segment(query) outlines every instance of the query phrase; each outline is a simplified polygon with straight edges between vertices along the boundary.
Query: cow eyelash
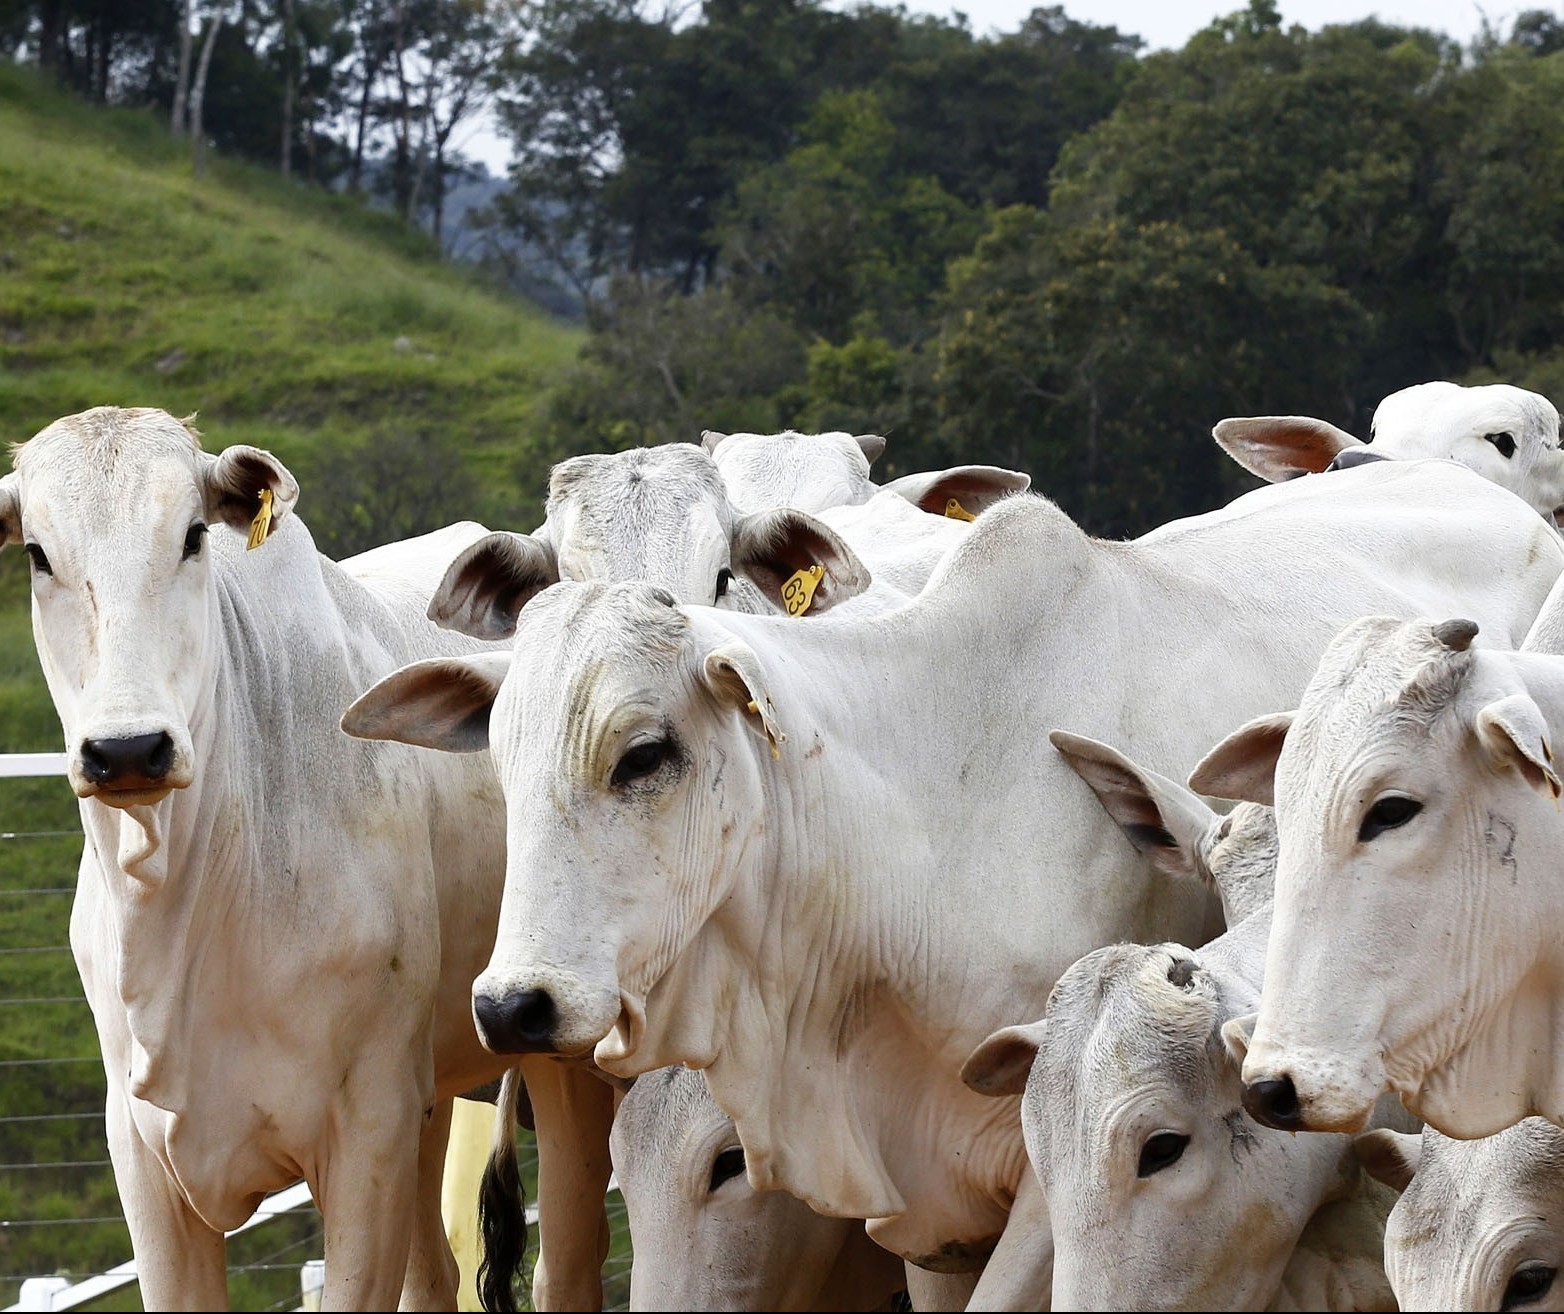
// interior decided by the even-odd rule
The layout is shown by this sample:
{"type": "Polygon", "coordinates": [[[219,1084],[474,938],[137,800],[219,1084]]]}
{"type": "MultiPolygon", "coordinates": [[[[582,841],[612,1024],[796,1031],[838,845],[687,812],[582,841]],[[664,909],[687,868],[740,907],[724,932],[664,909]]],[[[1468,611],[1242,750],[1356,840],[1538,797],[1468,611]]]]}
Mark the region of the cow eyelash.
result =
{"type": "Polygon", "coordinates": [[[620,759],[612,772],[611,783],[616,786],[626,785],[654,774],[672,756],[675,746],[673,740],[665,738],[645,741],[630,748],[620,759]]]}
{"type": "Polygon", "coordinates": [[[1402,795],[1387,795],[1377,800],[1368,810],[1360,826],[1358,837],[1359,843],[1371,841],[1387,831],[1403,826],[1422,810],[1422,803],[1402,795]]]}
{"type": "Polygon", "coordinates": [[[48,576],[53,576],[52,567],[47,556],[39,544],[32,542],[25,545],[25,550],[35,571],[40,574],[48,576]]]}
{"type": "Polygon", "coordinates": [[[709,1191],[714,1192],[726,1182],[744,1174],[746,1170],[746,1162],[742,1147],[731,1147],[718,1154],[714,1160],[709,1183],[709,1191]]]}
{"type": "Polygon", "coordinates": [[[1516,449],[1516,444],[1512,434],[1508,432],[1496,432],[1483,435],[1484,440],[1492,444],[1506,460],[1511,459],[1516,449]]]}
{"type": "Polygon", "coordinates": [[[198,555],[201,549],[202,542],[208,531],[207,525],[203,522],[197,521],[188,530],[184,540],[182,560],[188,560],[198,555]]]}
{"type": "Polygon", "coordinates": [[[1539,1264],[1530,1264],[1519,1269],[1509,1278],[1501,1303],[1501,1310],[1509,1310],[1538,1300],[1550,1290],[1557,1275],[1557,1268],[1539,1264]]]}
{"type": "Polygon", "coordinates": [[[1174,1165],[1181,1157],[1190,1140],[1189,1136],[1171,1132],[1158,1132],[1149,1137],[1142,1147],[1137,1168],[1137,1177],[1144,1178],[1154,1175],[1174,1165]]]}

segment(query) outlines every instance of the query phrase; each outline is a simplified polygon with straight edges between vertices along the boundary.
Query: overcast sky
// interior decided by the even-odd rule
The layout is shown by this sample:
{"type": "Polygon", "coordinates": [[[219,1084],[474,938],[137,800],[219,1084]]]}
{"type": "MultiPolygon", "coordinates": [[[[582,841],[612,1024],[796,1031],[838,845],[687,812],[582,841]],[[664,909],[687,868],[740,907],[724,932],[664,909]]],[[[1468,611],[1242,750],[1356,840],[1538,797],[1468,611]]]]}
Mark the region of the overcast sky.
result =
{"type": "MultiPolygon", "coordinates": [[[[1312,31],[1333,23],[1350,22],[1373,15],[1388,23],[1431,28],[1466,43],[1480,31],[1484,17],[1501,32],[1507,31],[1514,17],[1527,8],[1552,8],[1547,0],[1513,3],[1509,0],[1497,0],[1481,5],[1474,0],[1280,0],[1279,8],[1286,25],[1298,24],[1312,31]]],[[[1066,13],[1077,21],[1116,26],[1121,32],[1141,36],[1149,49],[1178,48],[1215,18],[1245,8],[1244,0],[1074,0],[1062,0],[1066,13]]],[[[955,11],[965,13],[974,34],[982,36],[1016,31],[1037,0],[904,0],[909,11],[949,17],[955,11]]],[[[483,160],[493,172],[503,173],[509,154],[509,146],[486,125],[475,125],[472,136],[459,145],[466,155],[483,160]]],[[[857,0],[827,0],[830,8],[847,8],[857,0]]]]}

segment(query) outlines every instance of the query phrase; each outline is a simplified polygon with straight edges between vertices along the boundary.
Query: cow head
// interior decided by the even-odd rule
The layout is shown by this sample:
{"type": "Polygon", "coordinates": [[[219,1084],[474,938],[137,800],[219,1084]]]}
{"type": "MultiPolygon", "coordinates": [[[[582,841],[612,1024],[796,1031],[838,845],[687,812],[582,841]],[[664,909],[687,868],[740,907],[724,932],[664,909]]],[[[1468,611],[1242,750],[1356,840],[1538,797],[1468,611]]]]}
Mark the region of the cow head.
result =
{"type": "Polygon", "coordinates": [[[746,1179],[745,1154],[732,1121],[713,1100],[702,1073],[674,1066],[641,1075],[626,1094],[615,1117],[611,1145],[616,1176],[622,1192],[637,1260],[631,1276],[631,1304],[638,1309],[874,1309],[903,1285],[903,1262],[868,1239],[862,1221],[818,1214],[793,1195],[781,1190],[756,1191],[746,1179]]]}
{"type": "Polygon", "coordinates": [[[1050,1202],[1056,1309],[1255,1309],[1268,1307],[1302,1231],[1317,1207],[1345,1189],[1351,1151],[1346,1137],[1295,1138],[1254,1125],[1243,1113],[1241,1075],[1220,1041],[1222,1022],[1251,1005],[1254,993],[1246,974],[1176,944],[1111,946],[1084,956],[1059,979],[1041,1022],[999,1031],[975,1051],[962,1071],[970,1086],[987,1094],[1023,1093],[1022,1126],[1031,1163],[1050,1202]]]}
{"type": "Polygon", "coordinates": [[[1496,1311],[1560,1308],[1559,1269],[1564,1266],[1564,1230],[1559,1221],[1564,1205],[1564,1131],[1545,1119],[1533,1117],[1493,1136],[1472,1141],[1455,1141],[1428,1127],[1419,1136],[1379,1129],[1356,1137],[1354,1146],[1368,1171],[1400,1193],[1385,1230],[1385,1267],[1400,1309],[1496,1311]]]}
{"type": "Polygon", "coordinates": [[[211,579],[211,535],[249,532],[265,497],[273,524],[289,514],[299,492],[294,479],[274,457],[251,447],[231,447],[216,456],[202,452],[194,429],[160,410],[101,407],[59,420],[16,449],[15,470],[0,483],[0,522],[7,542],[21,543],[30,558],[35,640],[65,736],[70,783],[78,796],[125,808],[153,803],[195,779],[191,724],[212,695],[211,642],[219,622],[219,601],[211,579]]]}
{"type": "Polygon", "coordinates": [[[342,723],[348,733],[458,750],[490,747],[507,801],[508,856],[500,935],[487,968],[474,984],[475,1012],[485,1041],[497,1051],[580,1053],[596,1047],[599,1064],[627,1075],[656,1063],[630,1061],[643,1033],[646,995],[742,879],[768,826],[761,771],[786,738],[758,657],[717,623],[718,612],[676,610],[670,595],[641,584],[583,585],[566,582],[548,590],[521,611],[513,653],[415,664],[383,680],[350,707],[342,723]]]}
{"type": "Polygon", "coordinates": [[[791,430],[773,434],[707,432],[702,434],[702,446],[714,459],[735,506],[752,511],[788,506],[815,513],[834,506],[856,505],[868,500],[879,490],[870,477],[870,464],[883,453],[887,441],[878,435],[850,435],[844,432],[802,434],[791,430]]]}
{"type": "Polygon", "coordinates": [[[1552,870],[1560,782],[1552,763],[1548,722],[1526,687],[1531,678],[1558,680],[1556,659],[1476,651],[1472,622],[1402,622],[1378,616],[1349,625],[1328,648],[1294,718],[1267,718],[1241,729],[1211,752],[1190,777],[1191,787],[1221,796],[1275,801],[1280,844],[1274,920],[1259,1018],[1231,1023],[1226,1037],[1243,1059],[1247,1107],[1258,1120],[1286,1130],[1359,1131],[1382,1090],[1397,1090],[1413,1112],[1454,1135],[1484,1135],[1510,1124],[1548,1097],[1557,1058],[1546,967],[1552,923],[1547,882],[1523,873],[1552,870]]]}
{"type": "Polygon", "coordinates": [[[1221,420],[1213,430],[1214,439],[1243,467],[1271,483],[1311,473],[1343,469],[1371,460],[1452,459],[1521,497],[1555,525],[1564,506],[1564,451],[1560,445],[1560,419],[1555,406],[1540,394],[1505,384],[1466,386],[1440,380],[1405,388],[1386,397],[1375,411],[1369,445],[1323,420],[1298,416],[1237,417],[1221,420]]]}
{"type": "Polygon", "coordinates": [[[783,587],[796,572],[818,566],[824,571],[805,615],[816,616],[863,591],[870,583],[869,571],[839,535],[810,515],[789,509],[743,515],[734,510],[710,456],[691,444],[671,444],[615,454],[579,456],[558,464],[552,472],[546,522],[534,535],[495,533],[475,543],[454,560],[430,602],[429,615],[436,623],[483,639],[505,638],[514,633],[520,609],[541,590],[563,578],[583,582],[647,582],[683,602],[754,612],[783,611],[783,587]]]}

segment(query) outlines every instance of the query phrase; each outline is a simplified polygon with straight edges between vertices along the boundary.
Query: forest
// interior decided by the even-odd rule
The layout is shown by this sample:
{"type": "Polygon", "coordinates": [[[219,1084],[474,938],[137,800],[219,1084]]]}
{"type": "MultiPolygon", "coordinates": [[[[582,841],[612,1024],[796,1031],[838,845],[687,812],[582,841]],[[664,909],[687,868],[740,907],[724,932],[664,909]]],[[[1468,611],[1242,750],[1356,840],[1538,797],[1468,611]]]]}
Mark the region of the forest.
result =
{"type": "Polygon", "coordinates": [[[1209,441],[1211,424],[1228,414],[1314,413],[1365,436],[1376,401],[1412,381],[1506,379],[1557,397],[1564,389],[1564,18],[1536,9],[1464,46],[1437,32],[1366,21],[1312,31],[1284,24],[1272,0],[1254,0],[1172,51],[1146,53],[1138,36],[1038,7],[1015,32],[978,37],[967,24],[869,4],[834,13],[809,0],[536,0],[0,0],[0,48],[97,102],[150,107],[203,150],[255,159],[309,185],[364,198],[440,235],[448,192],[474,171],[452,144],[476,114],[490,113],[513,150],[513,167],[480,212],[484,276],[503,284],[543,273],[569,289],[589,331],[578,360],[558,375],[527,439],[554,454],[697,438],[702,430],[845,429],[888,436],[880,477],[961,459],[1015,465],[1095,533],[1123,536],[1216,504],[1246,484],[1209,441]]]}

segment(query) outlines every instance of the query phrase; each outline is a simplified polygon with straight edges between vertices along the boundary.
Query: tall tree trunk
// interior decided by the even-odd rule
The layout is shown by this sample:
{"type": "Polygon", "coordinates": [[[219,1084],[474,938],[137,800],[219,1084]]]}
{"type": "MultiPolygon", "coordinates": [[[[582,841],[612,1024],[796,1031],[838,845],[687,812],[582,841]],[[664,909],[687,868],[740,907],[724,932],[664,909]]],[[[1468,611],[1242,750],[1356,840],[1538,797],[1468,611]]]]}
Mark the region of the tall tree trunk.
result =
{"type": "Polygon", "coordinates": [[[354,147],[348,183],[349,192],[359,192],[362,187],[362,171],[369,110],[374,84],[379,74],[381,60],[377,59],[372,61],[366,40],[364,55],[364,73],[360,94],[354,136],[354,147]]]}
{"type": "Polygon", "coordinates": [[[171,115],[171,135],[176,138],[183,136],[187,129],[187,105],[191,72],[193,0],[182,0],[179,38],[179,59],[171,115]]]}
{"type": "Polygon", "coordinates": [[[283,46],[282,57],[283,95],[280,169],[284,178],[290,177],[292,172],[292,146],[296,75],[295,70],[295,13],[293,0],[283,0],[283,46]]]}
{"type": "Polygon", "coordinates": [[[196,178],[204,177],[206,164],[206,137],[204,125],[204,97],[215,39],[224,19],[220,8],[211,17],[203,42],[191,91],[189,110],[190,129],[193,145],[193,167],[196,178]]]}
{"type": "Polygon", "coordinates": [[[398,213],[405,222],[411,219],[414,196],[414,181],[412,177],[410,94],[404,61],[406,6],[398,5],[393,60],[397,81],[399,104],[395,128],[396,144],[393,184],[395,202],[398,213]]]}
{"type": "Polygon", "coordinates": [[[58,76],[62,65],[61,49],[65,33],[64,0],[47,0],[40,6],[39,67],[58,76]]]}

